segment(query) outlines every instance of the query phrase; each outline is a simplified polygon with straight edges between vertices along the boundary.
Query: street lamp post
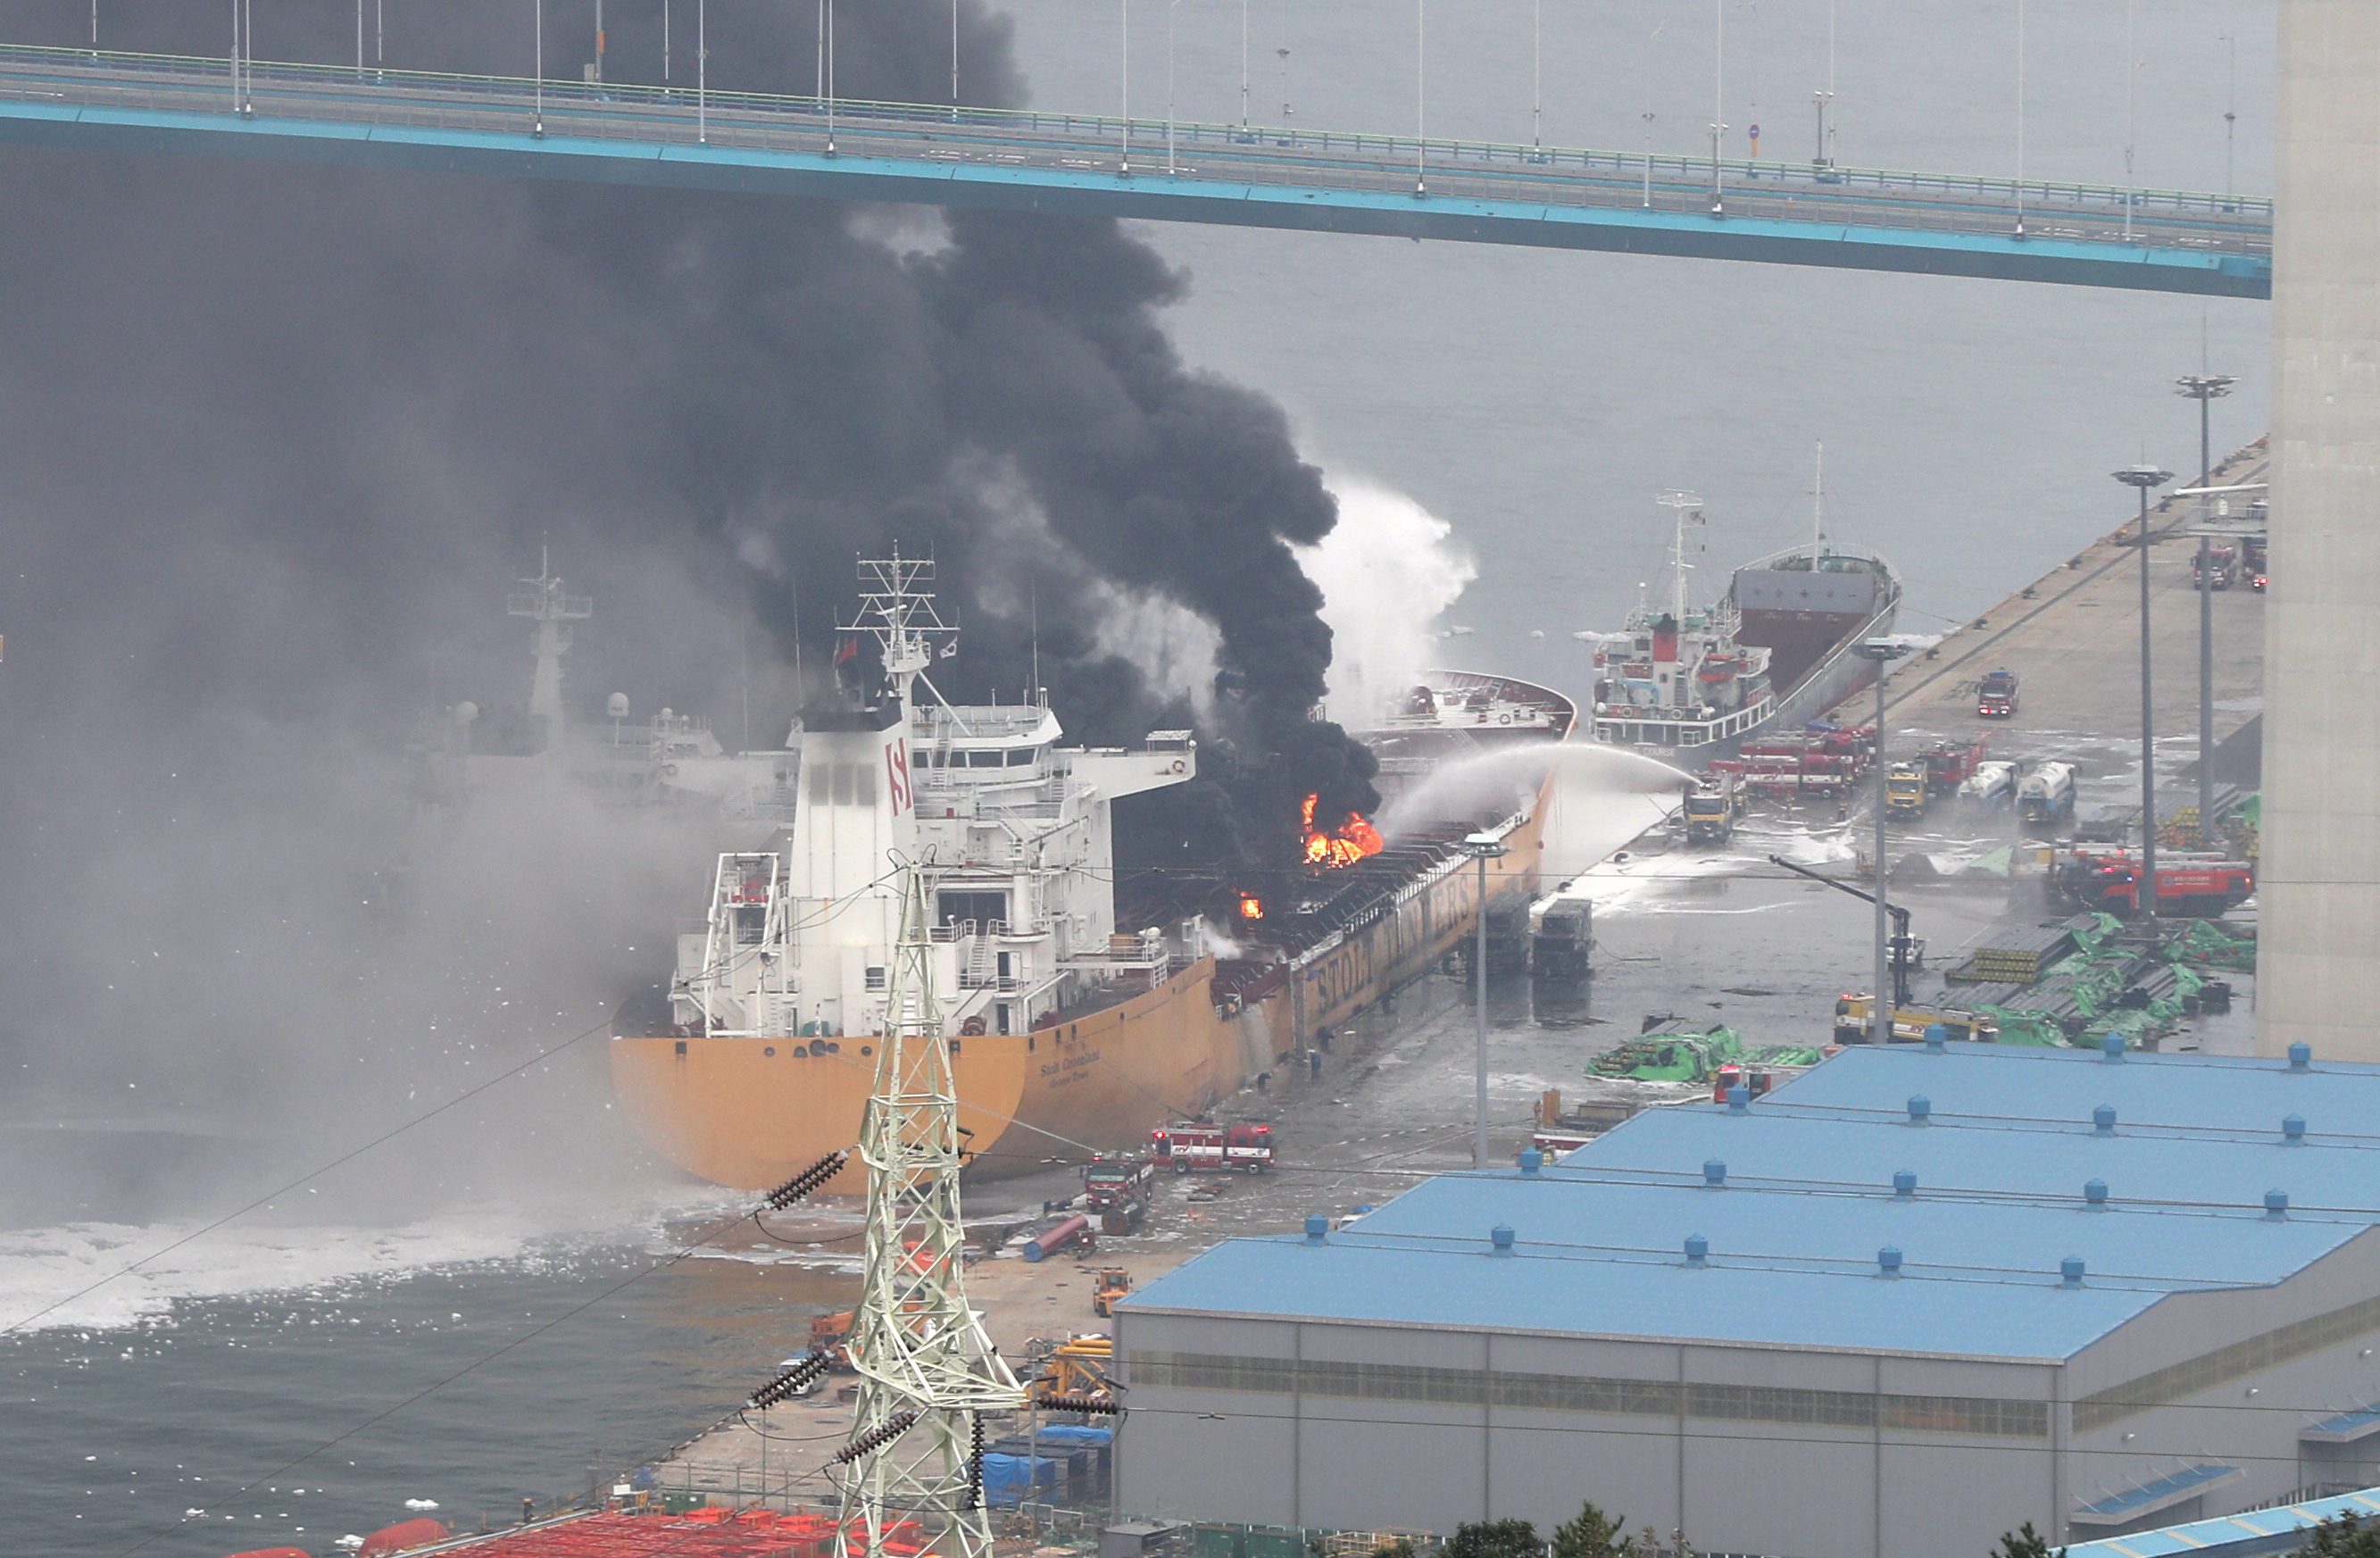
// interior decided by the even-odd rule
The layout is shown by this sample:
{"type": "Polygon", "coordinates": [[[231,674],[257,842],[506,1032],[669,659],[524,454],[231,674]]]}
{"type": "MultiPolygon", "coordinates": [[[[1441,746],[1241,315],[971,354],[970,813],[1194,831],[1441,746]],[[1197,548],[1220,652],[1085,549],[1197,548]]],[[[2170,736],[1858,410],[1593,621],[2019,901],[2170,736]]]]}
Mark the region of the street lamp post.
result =
{"type": "Polygon", "coordinates": [[[2140,648],[2143,870],[2135,894],[2135,908],[2143,915],[2152,933],[2155,930],[2157,892],[2154,749],[2155,732],[2152,695],[2152,646],[2150,611],[2149,514],[2147,496],[2150,490],[2170,480],[2173,474],[2152,465],[2133,465],[2112,473],[2115,479],[2137,490],[2139,505],[2140,592],[2140,648]]]}
{"type": "Polygon", "coordinates": [[[1892,948],[1888,907],[1887,777],[1889,768],[1885,757],[1886,672],[1889,662],[1909,652],[1907,647],[1884,639],[1873,639],[1854,646],[1858,654],[1874,664],[1876,692],[1876,727],[1873,761],[1876,775],[1874,930],[1875,980],[1871,1004],[1871,1042],[1881,1047],[1891,1041],[1894,1002],[1891,971],[1892,948]]]}
{"type": "Polygon", "coordinates": [[[1463,843],[1477,861],[1478,881],[1475,946],[1474,963],[1475,999],[1475,1062],[1474,1169],[1485,1172],[1488,1162],[1488,861],[1510,852],[1495,834],[1484,832],[1468,835],[1463,843]]]}
{"type": "MultiPolygon", "coordinates": [[[[2212,835],[2213,779],[2211,763],[2213,741],[2211,616],[2211,538],[2202,525],[2197,557],[2197,585],[2199,600],[2199,843],[2204,848],[2212,835]]],[[[2197,401],[2200,408],[2202,472],[2197,484],[2203,488],[2212,484],[2209,410],[2211,400],[2228,394],[2234,376],[2198,374],[2185,376],[2177,381],[2177,394],[2197,401]]]]}

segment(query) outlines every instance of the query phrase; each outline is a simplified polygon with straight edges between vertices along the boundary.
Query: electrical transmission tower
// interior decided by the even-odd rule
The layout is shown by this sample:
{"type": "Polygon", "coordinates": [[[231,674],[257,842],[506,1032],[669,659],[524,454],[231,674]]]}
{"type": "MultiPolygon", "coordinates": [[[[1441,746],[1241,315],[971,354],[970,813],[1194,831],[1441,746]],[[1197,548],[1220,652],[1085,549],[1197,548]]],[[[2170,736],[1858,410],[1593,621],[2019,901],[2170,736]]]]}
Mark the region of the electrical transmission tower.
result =
{"type": "Polygon", "coordinates": [[[905,872],[898,939],[890,970],[886,1022],[859,1150],[870,1174],[864,1284],[848,1345],[860,1380],[852,1440],[835,1456],[844,1469],[837,1558],[880,1558],[888,1538],[949,1558],[988,1558],[992,1543],[981,1485],[982,1415],[1019,1409],[1024,1394],[966,1304],[961,1266],[960,1151],[955,1094],[932,976],[932,955],[922,873],[913,865],[905,872]]]}

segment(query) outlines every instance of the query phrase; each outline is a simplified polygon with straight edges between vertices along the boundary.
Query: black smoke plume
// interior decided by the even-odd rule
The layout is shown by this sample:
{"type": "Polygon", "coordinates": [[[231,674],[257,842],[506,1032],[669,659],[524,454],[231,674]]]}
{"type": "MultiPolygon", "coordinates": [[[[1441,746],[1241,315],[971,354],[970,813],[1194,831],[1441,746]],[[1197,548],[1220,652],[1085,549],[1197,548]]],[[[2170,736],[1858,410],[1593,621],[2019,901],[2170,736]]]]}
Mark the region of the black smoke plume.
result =
{"type": "MultiPolygon", "coordinates": [[[[176,1096],[272,1098],[354,1081],[356,998],[396,961],[508,945],[476,975],[492,1009],[504,979],[596,981],[650,925],[654,875],[623,868],[599,884],[559,851],[553,893],[517,871],[450,882],[431,937],[395,945],[373,927],[407,805],[397,739],[417,711],[519,700],[528,661],[500,594],[550,543],[559,569],[601,603],[569,664],[574,713],[596,719],[605,691],[713,714],[728,739],[767,742],[819,688],[861,552],[931,551],[967,632],[941,685],[955,699],[1014,696],[1038,675],[1076,737],[1109,743],[1200,714],[1214,777],[1142,809],[1153,859],[1279,858],[1305,792],[1323,791],[1325,815],[1375,807],[1368,754],[1306,713],[1324,690],[1330,639],[1290,550],[1330,530],[1334,505],[1269,400],[1184,367],[1158,320],[1187,283],[1112,222],[883,209],[429,175],[3,149],[0,344],[0,958],[10,988],[0,1064],[22,1089],[139,1065],[176,1096]],[[1210,623],[1220,643],[1211,697],[1152,683],[1110,629],[1162,602],[1210,623]]],[[[947,92],[950,12],[941,0],[882,0],[840,10],[838,87],[854,98],[934,100],[947,92]]],[[[527,6],[412,0],[386,6],[390,67],[528,73],[527,6]]],[[[712,0],[710,80],[721,90],[808,91],[814,71],[808,7],[712,0]]],[[[222,55],[229,7],[108,4],[103,47],[222,55]]],[[[320,0],[253,0],[259,57],[351,62],[353,14],[320,0]]],[[[963,0],[962,85],[970,103],[1022,102],[1003,20],[963,0]]],[[[613,79],[661,79],[660,7],[612,4],[606,67],[613,79]]],[[[83,0],[0,0],[0,42],[80,44],[90,25],[83,0]]],[[[548,0],[548,74],[571,79],[592,52],[592,1],[548,0]]],[[[683,4],[672,54],[682,83],[692,55],[683,4]]]]}

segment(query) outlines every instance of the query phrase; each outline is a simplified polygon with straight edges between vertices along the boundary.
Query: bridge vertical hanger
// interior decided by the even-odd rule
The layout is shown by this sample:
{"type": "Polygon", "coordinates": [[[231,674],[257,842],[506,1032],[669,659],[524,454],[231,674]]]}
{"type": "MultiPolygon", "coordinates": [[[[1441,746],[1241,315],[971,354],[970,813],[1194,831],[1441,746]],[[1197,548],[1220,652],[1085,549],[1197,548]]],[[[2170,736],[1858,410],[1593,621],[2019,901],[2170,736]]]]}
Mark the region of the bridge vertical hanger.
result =
{"type": "Polygon", "coordinates": [[[1724,215],[1723,153],[1722,137],[1729,127],[1724,121],[1724,12],[1726,0],[1714,0],[1715,32],[1714,37],[1714,113],[1710,127],[1712,168],[1711,215],[1724,215]]]}
{"type": "Polygon", "coordinates": [[[2017,21],[2016,96],[2017,128],[2015,195],[2016,212],[2013,236],[2020,239],[2025,237],[2024,213],[2024,182],[2026,140],[2025,128],[2026,51],[2026,15],[2027,0],[2018,0],[2017,21]]]}
{"type": "Polygon", "coordinates": [[[1426,44],[1427,0],[1416,0],[1416,197],[1427,196],[1426,140],[1426,44]]]}
{"type": "Polygon", "coordinates": [[[993,1544],[982,1487],[978,1425],[983,1414],[1015,1410],[1025,1396],[968,1305],[964,1286],[956,1099],[933,980],[934,959],[922,872],[913,862],[904,872],[898,939],[890,972],[884,1029],[859,1150],[870,1172],[862,1294],[850,1333],[850,1354],[860,1379],[852,1438],[835,1458],[844,1470],[837,1558],[880,1558],[895,1526],[915,1521],[905,1544],[949,1558],[988,1558],[993,1544]]]}

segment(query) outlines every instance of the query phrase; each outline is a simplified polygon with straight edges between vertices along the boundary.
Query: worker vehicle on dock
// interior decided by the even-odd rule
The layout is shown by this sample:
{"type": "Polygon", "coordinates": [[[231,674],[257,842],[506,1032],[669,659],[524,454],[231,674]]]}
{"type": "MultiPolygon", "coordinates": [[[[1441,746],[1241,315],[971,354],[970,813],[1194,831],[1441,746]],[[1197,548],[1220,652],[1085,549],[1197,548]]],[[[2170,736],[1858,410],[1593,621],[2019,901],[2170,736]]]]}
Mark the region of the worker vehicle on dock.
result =
{"type": "Polygon", "coordinates": [[[1147,1152],[1120,1155],[1098,1155],[1079,1170],[1085,1186],[1084,1203],[1087,1213],[1094,1215],[1101,1232],[1111,1235],[1128,1234],[1145,1220],[1155,1179],[1156,1163],[1147,1152]]]}
{"type": "Polygon", "coordinates": [[[1749,1066],[1736,1063],[1729,1063],[1718,1067],[1712,1076],[1712,1102],[1722,1103],[1728,1102],[1733,1087],[1743,1086],[1750,1100],[1766,1096],[1771,1090],[1774,1079],[1772,1072],[1767,1066],[1749,1066]]]}
{"type": "Polygon", "coordinates": [[[1706,775],[1685,797],[1682,811],[1687,844],[1724,846],[1732,839],[1734,826],[1743,809],[1742,790],[1737,773],[1721,772],[1706,775]]]}
{"type": "Polygon", "coordinates": [[[1639,1114],[1646,1106],[1639,1097],[1607,1097],[1578,1101],[1566,1108],[1560,1089],[1547,1089],[1541,1094],[1536,1112],[1535,1130],[1530,1144],[1545,1155],[1546,1161],[1553,1161],[1639,1114]]]}
{"type": "MultiPolygon", "coordinates": [[[[2227,545],[2214,545],[2207,548],[2203,557],[2205,577],[2203,582],[2209,590],[2228,590],[2240,580],[2241,565],[2238,552],[2227,545]]],[[[2192,557],[2192,588],[2201,584],[2202,555],[2194,553],[2192,557]]]]}
{"type": "Polygon", "coordinates": [[[1114,1302],[1131,1293],[1133,1284],[1128,1271],[1123,1268],[1100,1268],[1096,1274],[1093,1306],[1095,1315],[1100,1318],[1111,1318],[1114,1302]]]}
{"type": "Polygon", "coordinates": [[[847,1341],[855,1320],[855,1311],[845,1310],[813,1317],[810,1323],[809,1352],[826,1354],[831,1370],[842,1372],[852,1369],[847,1341]]]}
{"type": "Polygon", "coordinates": [[[1930,797],[1927,769],[1920,762],[1895,763],[1887,775],[1885,788],[1885,804],[1888,816],[1896,821],[1913,821],[1922,815],[1930,797]]]}
{"type": "Polygon", "coordinates": [[[1257,1174],[1269,1172],[1277,1160],[1269,1125],[1189,1122],[1164,1127],[1152,1133],[1152,1156],[1159,1163],[1170,1162],[1177,1175],[1196,1171],[1233,1170],[1257,1174]]]}
{"type": "MultiPolygon", "coordinates": [[[[1924,1042],[1927,1028],[1938,1024],[1947,1029],[1949,1039],[1954,1041],[1997,1042],[1998,1029],[1988,1017],[1953,1008],[1923,1008],[1902,1005],[1892,1013],[1891,1042],[1924,1042]]],[[[1835,1003],[1833,1037],[1837,1044],[1862,1044],[1868,1043],[1874,1011],[1872,996],[1865,992],[1841,994],[1835,1003]]]]}
{"type": "Polygon", "coordinates": [[[2019,780],[2016,791],[2016,802],[2020,822],[2029,829],[2053,828],[2073,819],[2076,799],[2075,771],[2072,764],[2054,761],[2041,763],[2019,780]]]}
{"type": "Polygon", "coordinates": [[[1987,674],[1981,679],[1978,691],[1978,714],[1985,718],[2011,718],[2018,712],[2018,677],[2011,672],[1998,668],[1987,674]]]}
{"type": "Polygon", "coordinates": [[[2016,785],[2016,763],[2005,761],[1990,761],[1978,763],[1958,788],[1957,798],[1963,804],[1989,807],[2007,805],[2012,801],[2016,785]]]}
{"type": "MultiPolygon", "coordinates": [[[[2143,863],[2138,849],[2084,845],[2057,854],[2046,884],[2051,901],[2058,906],[2130,917],[2138,913],[2143,863]]],[[[2160,918],[2215,918],[2249,898],[2255,891],[2253,869],[2248,862],[2186,855],[2160,856],[2155,909],[2160,918]]]]}
{"type": "Polygon", "coordinates": [[[1921,751],[1920,760],[1924,764],[1929,791],[1936,795],[1954,794],[1984,761],[1988,738],[1979,734],[1970,738],[1935,741],[1921,751]]]}

